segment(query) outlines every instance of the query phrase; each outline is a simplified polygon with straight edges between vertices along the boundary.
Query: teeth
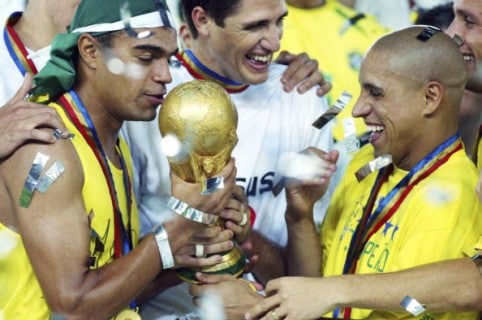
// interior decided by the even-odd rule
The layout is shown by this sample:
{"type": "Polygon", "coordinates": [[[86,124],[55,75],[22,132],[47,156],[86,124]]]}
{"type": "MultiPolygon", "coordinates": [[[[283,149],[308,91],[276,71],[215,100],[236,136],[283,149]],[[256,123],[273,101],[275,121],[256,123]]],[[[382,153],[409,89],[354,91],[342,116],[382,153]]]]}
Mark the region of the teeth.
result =
{"type": "Polygon", "coordinates": [[[268,55],[249,55],[249,58],[254,60],[258,62],[266,63],[269,62],[270,56],[268,55]]]}
{"type": "Polygon", "coordinates": [[[473,56],[465,55],[463,56],[465,61],[472,61],[473,60],[473,56]]]}
{"type": "Polygon", "coordinates": [[[379,125],[367,125],[367,129],[370,131],[374,132],[379,131],[383,131],[384,129],[384,127],[379,125]]]}

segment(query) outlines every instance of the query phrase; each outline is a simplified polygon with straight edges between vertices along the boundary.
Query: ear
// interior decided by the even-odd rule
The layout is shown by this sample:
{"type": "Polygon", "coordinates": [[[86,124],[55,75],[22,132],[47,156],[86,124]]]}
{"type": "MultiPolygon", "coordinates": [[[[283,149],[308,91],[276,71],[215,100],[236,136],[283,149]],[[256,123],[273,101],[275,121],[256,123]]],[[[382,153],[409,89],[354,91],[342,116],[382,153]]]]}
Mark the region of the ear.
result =
{"type": "Polygon", "coordinates": [[[211,19],[210,18],[202,7],[198,6],[193,9],[191,14],[193,23],[197,30],[200,35],[209,35],[209,27],[211,19]]]}
{"type": "Polygon", "coordinates": [[[100,53],[99,48],[99,44],[96,39],[89,34],[82,34],[78,40],[78,48],[80,61],[82,61],[86,64],[91,68],[95,69],[100,55],[98,54],[100,53]]]}
{"type": "Polygon", "coordinates": [[[423,110],[423,115],[429,116],[436,112],[441,104],[444,94],[444,87],[440,83],[435,81],[430,81],[432,82],[427,83],[424,87],[425,102],[423,110]]]}
{"type": "Polygon", "coordinates": [[[182,23],[179,28],[179,37],[181,38],[183,47],[188,49],[191,47],[191,43],[192,37],[189,28],[186,23],[182,23]]]}

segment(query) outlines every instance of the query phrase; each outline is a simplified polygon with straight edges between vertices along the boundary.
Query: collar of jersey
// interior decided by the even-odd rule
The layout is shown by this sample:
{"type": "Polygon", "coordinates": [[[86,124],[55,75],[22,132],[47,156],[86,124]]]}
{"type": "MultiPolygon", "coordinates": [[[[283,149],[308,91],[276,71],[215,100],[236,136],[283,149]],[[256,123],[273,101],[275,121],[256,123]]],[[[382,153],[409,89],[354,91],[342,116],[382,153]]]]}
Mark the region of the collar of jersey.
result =
{"type": "Polygon", "coordinates": [[[195,56],[191,50],[185,50],[176,55],[177,58],[181,63],[189,72],[194,78],[199,79],[211,80],[219,84],[225,88],[227,92],[232,93],[236,93],[244,91],[249,85],[243,83],[239,83],[227,78],[222,76],[211,70],[200,62],[195,56]]]}

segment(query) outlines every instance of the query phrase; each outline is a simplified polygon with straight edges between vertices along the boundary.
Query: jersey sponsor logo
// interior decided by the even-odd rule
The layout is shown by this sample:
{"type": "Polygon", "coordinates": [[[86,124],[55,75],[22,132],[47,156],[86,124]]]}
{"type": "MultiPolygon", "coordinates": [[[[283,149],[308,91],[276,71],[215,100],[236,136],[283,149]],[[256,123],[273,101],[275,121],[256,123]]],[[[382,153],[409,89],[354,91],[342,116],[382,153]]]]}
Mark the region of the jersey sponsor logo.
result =
{"type": "Polygon", "coordinates": [[[257,196],[263,194],[267,192],[272,192],[275,185],[275,181],[274,180],[275,176],[274,172],[271,171],[266,173],[261,176],[255,176],[247,178],[245,177],[237,177],[236,181],[238,185],[242,186],[245,190],[246,196],[251,197],[257,196]]]}
{"type": "Polygon", "coordinates": [[[365,261],[366,267],[373,270],[377,272],[384,272],[390,252],[388,245],[380,246],[379,244],[372,241],[368,241],[363,250],[361,254],[361,259],[365,261]]]}
{"type": "MultiPolygon", "coordinates": [[[[384,224],[374,236],[383,235],[383,239],[377,240],[379,241],[368,240],[361,253],[359,261],[367,268],[376,272],[384,272],[387,264],[387,261],[390,255],[390,248],[392,247],[395,237],[399,230],[399,226],[390,220],[384,223],[384,224]]],[[[348,249],[350,241],[353,236],[357,226],[360,222],[360,217],[363,211],[363,204],[358,200],[348,222],[345,225],[340,236],[340,241],[347,244],[344,248],[345,255],[348,249]]]]}

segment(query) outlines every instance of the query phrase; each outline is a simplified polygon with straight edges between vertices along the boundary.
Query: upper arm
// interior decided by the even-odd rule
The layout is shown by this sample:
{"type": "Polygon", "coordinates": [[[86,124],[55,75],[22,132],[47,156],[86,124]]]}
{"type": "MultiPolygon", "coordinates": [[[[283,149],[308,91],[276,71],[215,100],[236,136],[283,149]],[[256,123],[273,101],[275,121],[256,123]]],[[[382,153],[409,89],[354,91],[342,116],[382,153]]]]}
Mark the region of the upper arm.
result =
{"type": "Polygon", "coordinates": [[[80,277],[88,267],[89,247],[89,225],[82,198],[83,174],[82,167],[70,140],[60,140],[56,143],[48,145],[36,144],[28,144],[19,149],[13,156],[0,166],[0,172],[4,176],[5,184],[9,194],[9,199],[16,223],[15,227],[22,238],[25,248],[47,300],[53,299],[69,292],[69,286],[73,283],[78,283],[80,277]],[[35,189],[30,204],[21,204],[20,197],[35,158],[38,153],[50,157],[41,171],[43,175],[53,163],[59,160],[65,169],[58,179],[54,181],[44,194],[35,189]]]}

